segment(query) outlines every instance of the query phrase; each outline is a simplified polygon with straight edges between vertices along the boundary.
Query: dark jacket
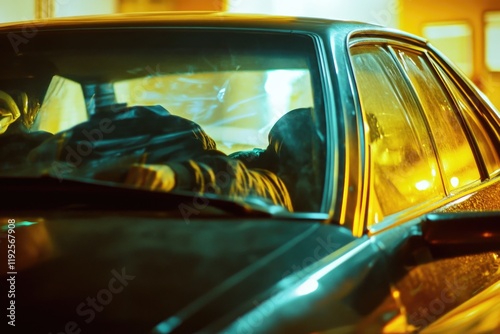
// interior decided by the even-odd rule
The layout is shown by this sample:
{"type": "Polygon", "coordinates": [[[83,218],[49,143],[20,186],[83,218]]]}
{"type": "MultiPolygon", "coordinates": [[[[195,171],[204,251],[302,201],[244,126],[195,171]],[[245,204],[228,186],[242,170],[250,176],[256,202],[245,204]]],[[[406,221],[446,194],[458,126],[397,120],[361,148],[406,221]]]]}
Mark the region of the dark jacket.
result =
{"type": "Polygon", "coordinates": [[[52,172],[62,177],[87,177],[118,182],[123,182],[129,167],[134,163],[157,164],[168,164],[176,173],[176,190],[185,190],[200,193],[213,193],[230,197],[245,198],[249,196],[261,196],[292,211],[291,202],[286,188],[281,180],[272,172],[259,168],[249,168],[239,160],[231,158],[217,150],[215,141],[195,122],[171,114],[161,106],[123,108],[119,111],[100,112],[86,121],[56,135],[32,152],[30,158],[34,161],[51,161],[52,172]]]}

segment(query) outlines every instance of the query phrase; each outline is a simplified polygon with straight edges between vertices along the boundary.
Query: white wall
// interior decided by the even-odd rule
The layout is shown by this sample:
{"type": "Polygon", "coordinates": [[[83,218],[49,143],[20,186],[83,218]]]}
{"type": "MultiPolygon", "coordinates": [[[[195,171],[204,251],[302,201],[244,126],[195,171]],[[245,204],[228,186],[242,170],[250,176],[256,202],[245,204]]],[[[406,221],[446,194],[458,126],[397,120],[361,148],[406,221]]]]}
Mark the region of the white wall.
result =
{"type": "Polygon", "coordinates": [[[232,12],[273,14],[299,16],[320,17],[347,20],[364,21],[391,27],[397,27],[399,18],[400,5],[398,0],[305,0],[228,0],[228,11],[232,12]]]}
{"type": "Polygon", "coordinates": [[[116,12],[116,0],[54,0],[54,17],[59,17],[100,14],[108,14],[116,12]]]}
{"type": "Polygon", "coordinates": [[[35,0],[14,0],[16,1],[8,0],[0,0],[0,23],[5,22],[31,20],[35,18],[35,0]]]}
{"type": "MultiPolygon", "coordinates": [[[[103,14],[107,14],[116,12],[116,0],[51,0],[53,3],[54,16],[59,17],[84,15],[103,14]]],[[[5,22],[22,21],[35,19],[36,11],[36,0],[0,0],[0,23],[5,22]]]]}

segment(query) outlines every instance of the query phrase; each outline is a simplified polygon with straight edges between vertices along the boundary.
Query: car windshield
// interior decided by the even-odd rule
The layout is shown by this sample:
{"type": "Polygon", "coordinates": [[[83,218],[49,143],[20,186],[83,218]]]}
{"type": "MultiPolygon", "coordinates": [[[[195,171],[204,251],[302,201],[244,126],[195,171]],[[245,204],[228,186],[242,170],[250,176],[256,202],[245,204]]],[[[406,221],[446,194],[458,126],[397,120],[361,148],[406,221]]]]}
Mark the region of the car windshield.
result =
{"type": "Polygon", "coordinates": [[[141,28],[60,29],[37,31],[28,39],[11,32],[1,38],[0,107],[1,177],[36,177],[47,174],[61,180],[75,178],[87,181],[105,181],[118,186],[140,186],[155,190],[211,193],[222,197],[243,199],[258,198],[270,204],[278,204],[291,211],[320,211],[323,196],[326,146],[323,100],[313,39],[300,34],[235,31],[145,27],[141,28]],[[135,168],[131,177],[131,166],[145,166],[149,168],[135,168]]]}

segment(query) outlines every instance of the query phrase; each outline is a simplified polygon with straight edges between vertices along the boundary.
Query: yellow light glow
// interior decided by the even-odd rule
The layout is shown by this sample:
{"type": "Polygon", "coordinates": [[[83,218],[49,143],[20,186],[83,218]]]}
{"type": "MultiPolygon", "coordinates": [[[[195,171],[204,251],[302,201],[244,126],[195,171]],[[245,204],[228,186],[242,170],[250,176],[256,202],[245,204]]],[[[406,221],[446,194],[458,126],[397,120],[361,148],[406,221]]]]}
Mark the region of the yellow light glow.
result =
{"type": "Polygon", "coordinates": [[[485,18],[486,23],[485,28],[485,33],[486,63],[489,70],[494,71],[498,71],[500,68],[500,61],[498,56],[500,48],[500,46],[497,42],[500,35],[500,12],[496,11],[492,12],[486,13],[485,18]]]}
{"type": "Polygon", "coordinates": [[[450,180],[450,182],[453,188],[454,187],[458,187],[460,183],[459,179],[456,177],[452,177],[450,180]]]}
{"type": "Polygon", "coordinates": [[[422,180],[422,181],[417,182],[415,186],[419,191],[424,191],[430,188],[431,184],[430,182],[426,180],[422,180]]]}
{"type": "Polygon", "coordinates": [[[472,48],[472,28],[468,22],[456,22],[454,23],[440,24],[426,24],[423,28],[423,35],[430,40],[431,43],[439,49],[445,52],[449,58],[453,60],[455,64],[459,66],[467,75],[472,75],[473,71],[472,64],[472,52],[470,51],[472,48]]]}

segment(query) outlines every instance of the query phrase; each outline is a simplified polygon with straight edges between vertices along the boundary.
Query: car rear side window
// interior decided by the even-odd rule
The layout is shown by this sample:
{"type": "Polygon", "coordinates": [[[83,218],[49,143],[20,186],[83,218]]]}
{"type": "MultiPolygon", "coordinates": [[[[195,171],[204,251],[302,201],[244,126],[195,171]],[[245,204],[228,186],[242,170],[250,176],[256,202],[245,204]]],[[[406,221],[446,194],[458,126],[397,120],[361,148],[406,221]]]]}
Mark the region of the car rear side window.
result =
{"type": "Polygon", "coordinates": [[[441,83],[426,56],[422,53],[401,49],[396,52],[415,89],[419,100],[422,105],[428,120],[431,132],[433,136],[444,175],[445,185],[449,191],[453,191],[480,179],[480,175],[474,155],[463,128],[463,124],[453,102],[441,83]]]}
{"type": "Polygon", "coordinates": [[[376,196],[370,199],[370,213],[375,223],[384,216],[397,212],[437,197],[444,196],[444,192],[435,153],[421,112],[418,105],[413,97],[409,87],[391,54],[380,46],[358,46],[351,49],[352,59],[362,110],[364,114],[366,132],[371,158],[371,183],[370,196],[376,196]],[[379,206],[381,210],[374,210],[373,206],[379,206]],[[382,217],[377,217],[380,213],[382,217]]]}
{"type": "Polygon", "coordinates": [[[500,159],[496,150],[495,146],[490,137],[487,130],[486,125],[482,124],[479,117],[474,111],[474,109],[462,91],[443,68],[434,62],[433,63],[438,70],[445,83],[449,89],[458,108],[460,110],[476,141],[480,152],[486,166],[488,173],[492,174],[500,169],[500,159]]]}

